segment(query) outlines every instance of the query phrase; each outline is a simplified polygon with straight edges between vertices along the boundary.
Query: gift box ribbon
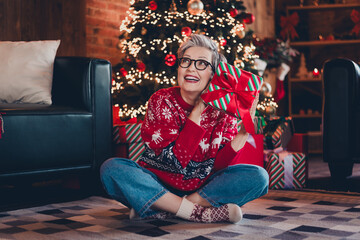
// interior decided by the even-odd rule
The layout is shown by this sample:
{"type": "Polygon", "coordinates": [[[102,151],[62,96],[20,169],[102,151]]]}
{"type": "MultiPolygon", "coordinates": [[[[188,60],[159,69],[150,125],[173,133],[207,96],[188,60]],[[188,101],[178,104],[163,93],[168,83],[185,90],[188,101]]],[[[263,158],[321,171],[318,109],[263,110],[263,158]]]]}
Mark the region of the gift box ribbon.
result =
{"type": "Polygon", "coordinates": [[[293,160],[293,156],[292,154],[284,153],[287,154],[285,157],[280,153],[280,159],[284,158],[283,159],[284,169],[284,179],[285,189],[291,189],[294,187],[293,183],[294,173],[293,160]]]}
{"type": "Polygon", "coordinates": [[[211,84],[218,86],[220,88],[213,91],[209,91],[202,94],[201,97],[205,102],[210,102],[230,95],[230,101],[227,106],[226,111],[240,117],[243,121],[244,126],[247,132],[251,134],[255,134],[255,130],[254,126],[249,110],[251,107],[258,89],[259,89],[262,82],[262,78],[258,77],[251,73],[246,71],[241,70],[230,65],[224,63],[220,63],[212,80],[211,79],[211,84]]]}

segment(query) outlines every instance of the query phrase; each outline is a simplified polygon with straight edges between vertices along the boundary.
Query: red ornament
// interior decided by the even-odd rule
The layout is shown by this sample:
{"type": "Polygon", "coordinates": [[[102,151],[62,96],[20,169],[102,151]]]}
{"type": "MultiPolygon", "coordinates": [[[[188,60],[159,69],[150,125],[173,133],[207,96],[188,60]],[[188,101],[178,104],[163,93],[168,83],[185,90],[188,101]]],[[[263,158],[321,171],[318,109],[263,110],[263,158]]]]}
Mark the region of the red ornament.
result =
{"type": "Polygon", "coordinates": [[[191,28],[189,27],[183,27],[181,31],[181,34],[184,36],[190,36],[192,32],[191,28]]]}
{"type": "Polygon", "coordinates": [[[243,21],[245,24],[251,24],[255,21],[255,17],[254,15],[250,13],[246,13],[244,18],[243,21]]]}
{"type": "Polygon", "coordinates": [[[155,11],[158,7],[157,3],[154,1],[150,1],[149,4],[149,9],[153,11],[155,11]]]}
{"type": "Polygon", "coordinates": [[[167,54],[165,58],[165,63],[167,66],[171,66],[170,67],[175,65],[176,61],[176,56],[173,54],[167,54]]]}
{"type": "Polygon", "coordinates": [[[227,40],[226,39],[222,39],[221,41],[220,39],[220,44],[221,46],[225,46],[227,44],[227,40]]]}
{"type": "Polygon", "coordinates": [[[125,68],[122,68],[119,70],[121,74],[122,74],[125,78],[128,73],[125,68]]]}
{"type": "Polygon", "coordinates": [[[234,8],[231,8],[229,12],[231,16],[231,17],[235,18],[238,14],[238,10],[234,8]]]}
{"type": "Polygon", "coordinates": [[[146,65],[142,62],[138,62],[137,64],[137,68],[139,72],[144,72],[146,68],[146,65]]]}

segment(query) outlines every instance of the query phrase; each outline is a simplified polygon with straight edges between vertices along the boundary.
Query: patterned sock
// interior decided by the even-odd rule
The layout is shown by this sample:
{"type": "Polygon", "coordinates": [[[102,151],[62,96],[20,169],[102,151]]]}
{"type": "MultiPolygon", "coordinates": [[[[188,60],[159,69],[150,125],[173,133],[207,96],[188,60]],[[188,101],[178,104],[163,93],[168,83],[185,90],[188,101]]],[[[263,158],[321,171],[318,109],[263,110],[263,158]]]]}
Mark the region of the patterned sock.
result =
{"type": "Polygon", "coordinates": [[[175,216],[191,221],[196,222],[208,223],[223,222],[230,222],[234,223],[239,222],[242,218],[242,212],[240,207],[235,204],[226,204],[218,208],[214,207],[203,207],[197,204],[191,202],[185,198],[183,198],[181,205],[175,216]]]}
{"type": "Polygon", "coordinates": [[[175,215],[167,212],[160,212],[150,216],[143,218],[142,218],[137,214],[133,208],[131,208],[129,215],[129,219],[132,220],[139,220],[156,219],[167,219],[175,217],[173,216],[175,215]]]}

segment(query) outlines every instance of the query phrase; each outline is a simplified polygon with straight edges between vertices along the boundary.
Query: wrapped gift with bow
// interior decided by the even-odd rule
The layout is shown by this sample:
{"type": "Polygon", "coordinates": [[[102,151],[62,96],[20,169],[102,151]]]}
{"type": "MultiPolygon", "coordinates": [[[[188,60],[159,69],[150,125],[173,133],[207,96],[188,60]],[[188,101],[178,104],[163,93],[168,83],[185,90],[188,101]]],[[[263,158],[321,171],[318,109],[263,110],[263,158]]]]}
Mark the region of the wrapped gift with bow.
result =
{"type": "Polygon", "coordinates": [[[224,62],[220,62],[212,79],[207,90],[201,95],[201,97],[205,103],[223,111],[242,120],[246,131],[251,134],[255,134],[254,124],[249,111],[255,99],[255,97],[258,93],[263,82],[262,78],[249,72],[242,70],[224,62]]]}
{"type": "Polygon", "coordinates": [[[269,189],[300,189],[305,187],[307,176],[307,165],[306,156],[304,153],[294,152],[282,151],[280,152],[272,152],[267,154],[266,157],[265,167],[269,175],[269,189]]]}

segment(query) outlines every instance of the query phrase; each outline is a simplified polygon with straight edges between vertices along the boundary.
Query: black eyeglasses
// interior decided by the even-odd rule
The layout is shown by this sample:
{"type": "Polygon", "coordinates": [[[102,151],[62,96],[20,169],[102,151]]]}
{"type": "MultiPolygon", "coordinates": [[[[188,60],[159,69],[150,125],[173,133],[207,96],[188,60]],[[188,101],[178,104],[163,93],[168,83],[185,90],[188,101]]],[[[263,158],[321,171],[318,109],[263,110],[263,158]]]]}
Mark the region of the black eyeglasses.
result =
{"type": "Polygon", "coordinates": [[[212,66],[211,67],[214,72],[214,69],[212,65],[208,61],[200,59],[197,60],[188,58],[180,58],[179,61],[179,66],[183,68],[187,68],[190,67],[190,66],[193,61],[196,69],[201,71],[206,69],[208,66],[212,66]]]}

